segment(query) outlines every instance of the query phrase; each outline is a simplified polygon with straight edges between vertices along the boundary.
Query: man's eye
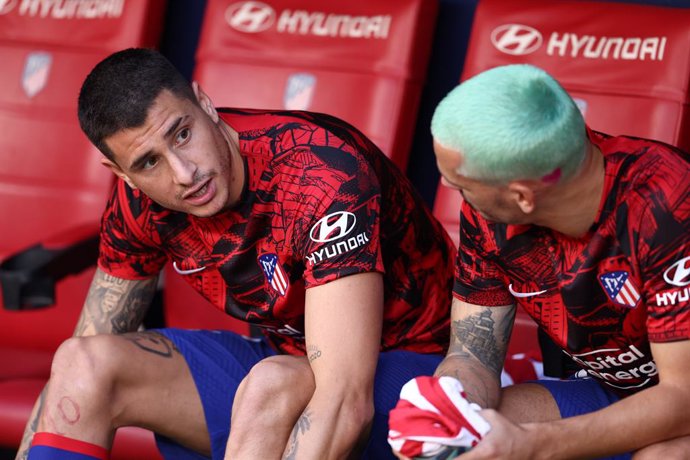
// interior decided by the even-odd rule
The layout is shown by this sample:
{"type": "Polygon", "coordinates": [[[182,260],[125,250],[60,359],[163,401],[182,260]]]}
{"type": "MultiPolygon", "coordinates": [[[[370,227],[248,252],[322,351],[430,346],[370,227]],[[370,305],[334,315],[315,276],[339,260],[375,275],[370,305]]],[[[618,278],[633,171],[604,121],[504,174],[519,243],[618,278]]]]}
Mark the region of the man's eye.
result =
{"type": "Polygon", "coordinates": [[[150,156],[152,157],[147,158],[143,165],[143,169],[150,169],[154,167],[158,163],[158,159],[156,157],[150,156]]]}
{"type": "Polygon", "coordinates": [[[182,144],[186,142],[189,138],[191,136],[191,132],[189,128],[182,128],[178,133],[176,137],[176,143],[178,144],[182,144]]]}

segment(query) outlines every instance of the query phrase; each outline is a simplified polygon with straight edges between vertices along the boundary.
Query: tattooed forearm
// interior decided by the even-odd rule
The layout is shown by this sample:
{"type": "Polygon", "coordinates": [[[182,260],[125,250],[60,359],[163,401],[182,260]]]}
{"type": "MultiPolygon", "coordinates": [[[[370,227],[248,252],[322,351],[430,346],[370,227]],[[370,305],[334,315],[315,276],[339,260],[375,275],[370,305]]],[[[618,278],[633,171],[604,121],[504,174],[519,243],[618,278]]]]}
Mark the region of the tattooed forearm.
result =
{"type": "Polygon", "coordinates": [[[499,319],[498,328],[491,309],[487,308],[478,313],[466,317],[460,320],[453,321],[452,326],[454,348],[457,348],[457,353],[470,353],[495,374],[500,375],[507,343],[507,335],[512,327],[512,318],[506,316],[514,316],[514,312],[499,319]]]}
{"type": "Polygon", "coordinates": [[[155,293],[157,282],[156,278],[144,280],[125,280],[108,275],[98,269],[91,285],[80,320],[75,331],[75,335],[84,335],[88,333],[121,333],[134,331],[141,323],[155,293]]]}
{"type": "Polygon", "coordinates": [[[447,357],[436,370],[435,376],[450,376],[462,382],[463,388],[469,400],[476,403],[485,408],[490,407],[495,407],[496,399],[496,391],[500,385],[496,377],[474,358],[472,358],[468,353],[450,354],[447,357]]]}
{"type": "Polygon", "coordinates": [[[321,356],[321,351],[317,346],[313,345],[309,345],[308,347],[307,345],[307,353],[308,359],[310,363],[317,359],[321,356]]]}
{"type": "Polygon", "coordinates": [[[172,341],[162,334],[154,332],[139,332],[141,333],[129,334],[122,336],[126,339],[142,350],[162,357],[169,358],[173,356],[173,354],[180,354],[179,350],[172,341]]]}
{"type": "Polygon", "coordinates": [[[311,416],[308,407],[300,416],[293,429],[285,451],[283,455],[283,460],[294,460],[297,456],[299,436],[305,434],[311,427],[311,416]]]}

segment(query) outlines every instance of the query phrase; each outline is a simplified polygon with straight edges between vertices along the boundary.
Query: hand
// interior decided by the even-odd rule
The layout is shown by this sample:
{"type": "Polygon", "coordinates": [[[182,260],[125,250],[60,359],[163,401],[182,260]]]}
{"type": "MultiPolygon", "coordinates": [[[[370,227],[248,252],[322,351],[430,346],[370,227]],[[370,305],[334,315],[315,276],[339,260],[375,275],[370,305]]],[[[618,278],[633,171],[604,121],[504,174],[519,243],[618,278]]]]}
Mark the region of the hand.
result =
{"type": "Polygon", "coordinates": [[[538,451],[531,435],[531,431],[510,421],[493,409],[480,410],[480,414],[491,426],[490,432],[471,450],[456,458],[460,460],[481,460],[485,459],[502,460],[531,460],[536,458],[538,451]]]}

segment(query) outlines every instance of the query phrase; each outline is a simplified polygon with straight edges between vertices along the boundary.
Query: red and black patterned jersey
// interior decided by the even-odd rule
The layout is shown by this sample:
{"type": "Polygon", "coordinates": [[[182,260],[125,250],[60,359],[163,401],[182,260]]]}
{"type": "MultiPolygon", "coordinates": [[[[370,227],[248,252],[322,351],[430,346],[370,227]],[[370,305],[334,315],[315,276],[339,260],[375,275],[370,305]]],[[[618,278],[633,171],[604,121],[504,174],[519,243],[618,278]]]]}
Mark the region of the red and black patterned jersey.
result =
{"type": "Polygon", "coordinates": [[[221,118],[238,132],[240,152],[245,163],[245,186],[239,203],[229,210],[211,218],[200,218],[166,209],[119,181],[102,220],[99,268],[108,273],[127,280],[155,276],[169,260],[191,285],[219,309],[260,327],[279,350],[296,355],[304,353],[304,290],[353,274],[376,271],[384,274],[385,302],[382,350],[404,349],[428,353],[443,353],[448,344],[455,251],[453,243],[406,178],[377,147],[353,127],[328,115],[300,112],[219,109],[221,118]]]}
{"type": "Polygon", "coordinates": [[[589,232],[583,238],[571,238],[544,227],[507,225],[487,222],[468,205],[462,204],[460,242],[454,293],[459,299],[475,305],[496,306],[516,303],[524,308],[546,332],[582,370],[576,374],[593,376],[623,396],[658,383],[657,369],[651,355],[649,343],[690,339],[690,156],[670,146],[647,140],[628,137],[613,137],[590,131],[590,139],[603,153],[605,164],[604,190],[597,217],[589,232]]]}

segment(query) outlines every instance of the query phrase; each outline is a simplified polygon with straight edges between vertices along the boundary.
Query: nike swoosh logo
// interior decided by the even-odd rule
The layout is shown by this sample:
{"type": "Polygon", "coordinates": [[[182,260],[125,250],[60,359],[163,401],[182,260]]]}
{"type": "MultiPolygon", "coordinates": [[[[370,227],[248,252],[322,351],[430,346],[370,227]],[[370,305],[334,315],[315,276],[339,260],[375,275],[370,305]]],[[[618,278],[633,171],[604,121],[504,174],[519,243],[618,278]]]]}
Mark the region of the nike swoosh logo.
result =
{"type": "Polygon", "coordinates": [[[510,292],[514,297],[519,298],[523,298],[535,296],[540,295],[547,292],[547,290],[538,291],[530,292],[517,292],[513,289],[512,282],[508,287],[510,292]]]}
{"type": "Polygon", "coordinates": [[[206,269],[208,267],[204,266],[200,267],[186,270],[178,268],[178,267],[175,261],[173,261],[173,267],[176,272],[181,275],[188,275],[197,273],[202,271],[206,269]]]}

